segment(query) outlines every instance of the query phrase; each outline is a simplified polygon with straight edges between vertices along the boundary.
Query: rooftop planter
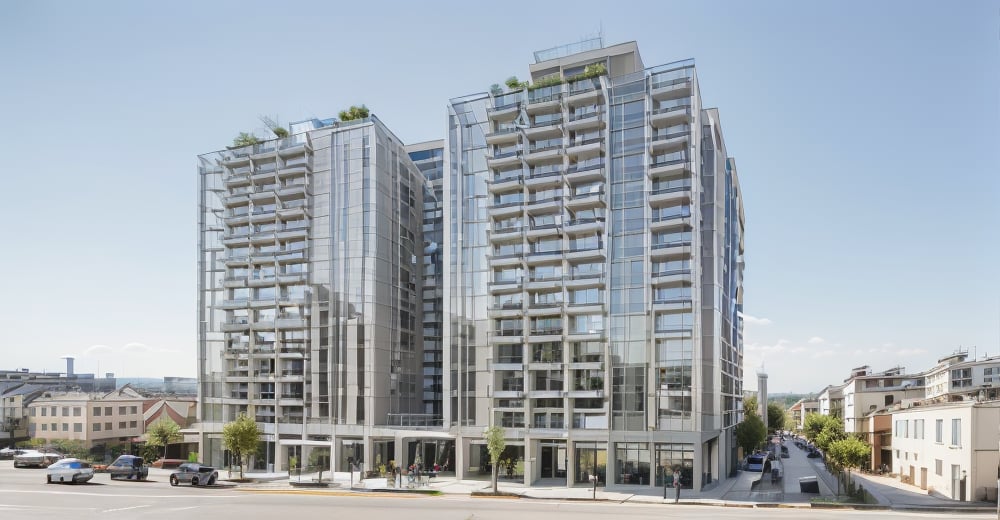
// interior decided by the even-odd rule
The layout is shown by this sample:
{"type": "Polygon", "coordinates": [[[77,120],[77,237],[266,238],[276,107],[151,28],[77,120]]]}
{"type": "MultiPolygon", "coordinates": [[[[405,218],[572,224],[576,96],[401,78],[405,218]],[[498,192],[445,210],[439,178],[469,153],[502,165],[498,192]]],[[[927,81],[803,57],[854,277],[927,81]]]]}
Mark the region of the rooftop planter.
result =
{"type": "Polygon", "coordinates": [[[363,103],[362,105],[358,106],[353,105],[347,109],[339,112],[338,117],[342,122],[364,119],[369,117],[370,111],[363,103]]]}

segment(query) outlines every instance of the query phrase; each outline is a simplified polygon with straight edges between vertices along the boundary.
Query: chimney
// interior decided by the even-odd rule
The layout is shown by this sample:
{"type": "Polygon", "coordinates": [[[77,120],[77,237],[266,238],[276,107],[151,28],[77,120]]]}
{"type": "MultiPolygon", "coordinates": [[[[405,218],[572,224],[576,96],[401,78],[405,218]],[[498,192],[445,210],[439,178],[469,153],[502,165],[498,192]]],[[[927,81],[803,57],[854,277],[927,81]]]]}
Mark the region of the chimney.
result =
{"type": "Polygon", "coordinates": [[[74,376],[74,362],[75,358],[71,356],[66,356],[63,358],[66,362],[66,375],[69,379],[74,376]]]}

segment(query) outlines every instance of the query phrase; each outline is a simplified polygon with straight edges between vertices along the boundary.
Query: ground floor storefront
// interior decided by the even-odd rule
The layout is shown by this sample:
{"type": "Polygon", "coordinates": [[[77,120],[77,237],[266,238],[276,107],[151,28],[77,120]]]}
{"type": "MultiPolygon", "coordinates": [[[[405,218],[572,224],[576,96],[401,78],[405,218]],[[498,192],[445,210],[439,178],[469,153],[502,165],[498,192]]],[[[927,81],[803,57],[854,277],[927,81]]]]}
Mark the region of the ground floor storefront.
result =
{"type": "MultiPolygon", "coordinates": [[[[599,486],[672,486],[674,472],[679,472],[682,487],[697,491],[714,485],[735,472],[738,463],[732,430],[717,432],[645,432],[569,431],[537,432],[508,429],[505,448],[498,461],[499,480],[533,485],[564,486],[593,485],[595,480],[599,486]]],[[[310,427],[311,431],[293,435],[266,431],[261,447],[251,463],[252,468],[260,471],[285,472],[291,469],[320,468],[326,471],[357,471],[366,475],[384,475],[400,469],[456,478],[490,481],[493,467],[481,429],[473,428],[444,431],[339,426],[336,431],[310,427]]],[[[202,433],[202,452],[205,463],[225,467],[232,462],[221,441],[221,433],[202,433]]]]}

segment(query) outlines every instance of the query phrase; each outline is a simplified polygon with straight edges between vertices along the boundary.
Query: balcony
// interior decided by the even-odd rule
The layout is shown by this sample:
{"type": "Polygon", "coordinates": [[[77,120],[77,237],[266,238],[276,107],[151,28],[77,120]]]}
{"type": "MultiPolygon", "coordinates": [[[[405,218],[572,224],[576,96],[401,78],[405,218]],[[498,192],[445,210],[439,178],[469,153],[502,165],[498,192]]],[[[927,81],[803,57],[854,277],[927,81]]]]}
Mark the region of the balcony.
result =
{"type": "Polygon", "coordinates": [[[304,282],[308,281],[308,273],[304,272],[282,272],[277,275],[278,282],[281,284],[292,284],[304,282]]]}
{"type": "Polygon", "coordinates": [[[568,122],[564,125],[567,131],[575,132],[596,131],[603,129],[605,126],[605,114],[603,110],[596,110],[577,114],[571,114],[568,122]]]}
{"type": "Polygon", "coordinates": [[[280,264],[301,263],[309,260],[309,251],[307,247],[306,249],[282,250],[277,252],[275,256],[276,262],[280,264]]]}
{"type": "Polygon", "coordinates": [[[520,266],[523,261],[523,253],[519,251],[514,253],[494,253],[488,258],[490,267],[505,267],[520,266]]]}
{"type": "Polygon", "coordinates": [[[650,256],[653,259],[661,259],[671,257],[686,258],[690,258],[692,250],[692,245],[690,240],[679,240],[669,242],[655,243],[651,245],[650,256]]]}
{"type": "Polygon", "coordinates": [[[689,145],[690,129],[688,129],[654,135],[650,147],[650,154],[655,156],[661,154],[668,153],[672,151],[685,149],[689,145]]]}
{"type": "Polygon", "coordinates": [[[605,195],[603,187],[596,189],[589,188],[574,189],[572,195],[566,200],[565,205],[566,209],[577,211],[601,207],[605,207],[605,195]]]}
{"type": "Polygon", "coordinates": [[[688,285],[692,283],[691,269],[675,269],[673,270],[665,270],[651,273],[652,285],[655,287],[665,285],[675,285],[681,283],[688,285]]]}
{"type": "Polygon", "coordinates": [[[570,220],[564,223],[562,228],[565,233],[569,235],[586,234],[592,234],[595,232],[603,230],[605,225],[605,218],[582,218],[570,220]]]}
{"type": "Polygon", "coordinates": [[[497,151],[487,158],[487,165],[491,168],[497,169],[510,168],[508,167],[519,165],[521,160],[521,149],[518,148],[513,150],[497,151]]]}
{"type": "Polygon", "coordinates": [[[565,101],[567,105],[573,106],[590,105],[597,104],[603,101],[603,97],[604,93],[600,82],[600,78],[586,78],[569,83],[568,90],[565,101]]]}
{"type": "Polygon", "coordinates": [[[309,162],[305,160],[302,161],[290,162],[283,165],[282,168],[277,171],[278,179],[284,179],[298,177],[311,173],[312,168],[309,162]]]}
{"type": "Polygon", "coordinates": [[[597,273],[579,273],[568,276],[564,282],[564,286],[568,289],[599,288],[605,288],[605,277],[604,273],[599,272],[597,273]]]}
{"type": "Polygon", "coordinates": [[[654,215],[649,226],[650,231],[660,231],[676,227],[691,227],[691,214],[689,210],[680,213],[672,214],[654,215]]]}
{"type": "MultiPolygon", "coordinates": [[[[508,95],[496,98],[495,101],[498,105],[492,108],[487,109],[487,115],[490,120],[497,121],[509,121],[515,118],[519,111],[519,102],[517,97],[510,97],[509,93],[508,95]]],[[[522,94],[519,92],[513,94],[522,94]]]]}
{"type": "Polygon", "coordinates": [[[274,178],[276,171],[276,167],[274,163],[270,163],[265,167],[257,167],[251,174],[251,180],[256,184],[269,184],[274,178]]]}
{"type": "Polygon", "coordinates": [[[250,287],[255,287],[270,286],[275,284],[276,277],[272,274],[257,273],[250,276],[246,284],[250,287]]]}
{"type": "Polygon", "coordinates": [[[558,158],[562,157],[563,152],[562,139],[554,139],[530,144],[528,151],[524,156],[525,161],[532,165],[547,161],[551,162],[558,158]]]}
{"type": "Polygon", "coordinates": [[[517,225],[515,226],[509,226],[490,230],[489,235],[491,242],[508,242],[522,235],[524,227],[517,225]]]}
{"type": "Polygon", "coordinates": [[[224,300],[216,307],[218,308],[227,310],[238,309],[244,309],[248,307],[250,302],[247,298],[241,298],[237,299],[224,300]]]}
{"type": "Polygon", "coordinates": [[[539,328],[530,330],[528,340],[530,342],[535,342],[556,341],[560,341],[564,330],[560,327],[550,327],[546,328],[539,328]]]}
{"type": "Polygon", "coordinates": [[[579,139],[572,141],[566,151],[567,155],[578,158],[595,157],[605,152],[603,135],[584,139],[579,139]]]}
{"type": "Polygon", "coordinates": [[[521,316],[523,309],[521,302],[508,302],[498,306],[494,305],[489,309],[488,314],[491,318],[515,318],[521,316]]]}
{"type": "Polygon", "coordinates": [[[573,185],[605,180],[604,161],[572,164],[567,170],[565,178],[569,184],[573,185]]]}
{"type": "Polygon", "coordinates": [[[229,210],[224,213],[223,218],[225,224],[229,226],[235,226],[245,224],[249,221],[250,215],[243,205],[244,210],[238,211],[229,210]]]}
{"type": "Polygon", "coordinates": [[[304,199],[300,199],[282,203],[280,208],[276,211],[279,217],[284,220],[301,220],[306,217],[311,218],[312,216],[308,208],[308,205],[304,199]]]}
{"type": "Polygon", "coordinates": [[[279,186],[275,183],[269,183],[269,184],[254,186],[249,198],[256,204],[272,204],[276,199],[276,195],[275,191],[279,186]]]}
{"type": "Polygon", "coordinates": [[[240,255],[236,255],[226,256],[224,259],[224,263],[228,266],[234,266],[239,267],[244,266],[248,263],[249,257],[245,254],[240,255]]]}
{"type": "Polygon", "coordinates": [[[545,223],[547,224],[531,225],[527,233],[528,239],[533,239],[545,237],[559,236],[561,226],[557,223],[545,223]]]}
{"type": "Polygon", "coordinates": [[[245,331],[250,328],[250,322],[248,317],[237,317],[221,324],[221,330],[224,332],[234,332],[245,331]]]}
{"type": "Polygon", "coordinates": [[[532,188],[541,188],[557,186],[562,183],[562,172],[559,168],[554,170],[551,170],[532,172],[525,182],[524,185],[532,188]]]}
{"type": "Polygon", "coordinates": [[[524,130],[524,136],[530,140],[537,140],[561,137],[563,133],[562,118],[561,117],[535,123],[530,127],[524,130]]]}
{"type": "Polygon", "coordinates": [[[277,238],[284,240],[291,239],[308,238],[309,230],[308,225],[299,225],[297,226],[282,226],[276,234],[277,238]]]}
{"type": "MultiPolygon", "coordinates": [[[[692,297],[690,295],[682,297],[676,297],[654,298],[652,308],[656,312],[670,312],[688,310],[692,309],[693,305],[692,297]]],[[[664,331],[657,330],[654,332],[659,333],[664,331]]]]}
{"type": "Polygon", "coordinates": [[[247,275],[241,276],[233,276],[224,278],[223,283],[223,288],[240,288],[247,287],[247,275]]]}
{"type": "Polygon", "coordinates": [[[273,140],[255,144],[253,147],[253,151],[251,157],[254,161],[274,158],[277,147],[277,142],[273,140]]]}
{"type": "Polygon", "coordinates": [[[563,197],[560,195],[550,195],[546,194],[540,196],[530,195],[528,204],[526,206],[527,211],[531,214],[540,214],[552,212],[561,208],[563,197]]]}
{"type": "Polygon", "coordinates": [[[528,91],[526,110],[529,114],[551,112],[559,111],[563,87],[562,85],[555,85],[528,91]]]}
{"type": "Polygon", "coordinates": [[[273,221],[276,213],[276,210],[272,207],[259,207],[254,209],[250,216],[250,223],[265,223],[273,221]]]}
{"type": "Polygon", "coordinates": [[[312,149],[305,134],[300,134],[281,139],[278,143],[278,154],[284,157],[289,157],[297,155],[301,155],[312,151],[312,149]]]}
{"type": "Polygon", "coordinates": [[[491,218],[496,219],[501,219],[516,215],[520,215],[523,210],[524,212],[524,200],[511,200],[513,201],[503,202],[490,206],[489,213],[491,218]]]}
{"type": "Polygon", "coordinates": [[[501,128],[485,135],[487,145],[494,145],[515,144],[518,139],[517,127],[507,127],[505,128],[501,128]]]}
{"type": "Polygon", "coordinates": [[[528,266],[532,265],[549,264],[557,262],[561,262],[561,256],[564,252],[561,250],[530,251],[525,257],[525,261],[528,266]]]}
{"type": "Polygon", "coordinates": [[[257,331],[272,331],[275,327],[275,322],[273,318],[264,317],[257,320],[252,323],[252,328],[257,331]]]}
{"type": "Polygon", "coordinates": [[[260,232],[254,234],[250,236],[250,241],[254,246],[268,245],[275,244],[276,240],[276,234],[273,232],[260,232]]]}
{"type": "Polygon", "coordinates": [[[602,242],[592,246],[571,246],[570,250],[564,255],[568,261],[597,260],[605,259],[606,254],[603,247],[603,242],[602,242]]]}
{"type": "Polygon", "coordinates": [[[249,243],[249,231],[242,231],[240,232],[236,232],[224,235],[222,241],[223,245],[229,247],[246,247],[249,243]]]}
{"type": "Polygon", "coordinates": [[[563,302],[559,301],[544,301],[542,302],[534,302],[530,303],[527,313],[528,316],[543,316],[557,314],[561,314],[563,306],[563,302]]]}
{"type": "Polygon", "coordinates": [[[493,398],[513,398],[518,399],[524,397],[524,393],[523,390],[505,390],[502,389],[494,391],[493,398]]]}
{"type": "Polygon", "coordinates": [[[670,79],[659,79],[653,75],[650,93],[651,97],[657,101],[661,101],[691,96],[692,83],[691,78],[686,77],[682,77],[670,79]]]}
{"type": "Polygon", "coordinates": [[[652,161],[648,172],[651,179],[664,178],[669,178],[683,176],[690,176],[692,173],[692,164],[685,158],[661,161],[652,161]]]}
{"type": "Polygon", "coordinates": [[[495,338],[515,338],[519,340],[523,337],[523,329],[518,328],[516,329],[506,329],[494,330],[492,336],[495,338]]]}
{"type": "Polygon", "coordinates": [[[690,181],[685,179],[685,181],[665,183],[660,187],[654,186],[648,198],[648,201],[651,207],[656,208],[681,204],[686,205],[691,203],[692,185],[690,181]]]}
{"type": "Polygon", "coordinates": [[[520,187],[524,176],[519,171],[515,174],[497,174],[493,176],[493,178],[487,181],[489,193],[495,193],[509,191],[520,187]]]}
{"type": "Polygon", "coordinates": [[[230,150],[225,153],[222,160],[222,165],[228,167],[234,167],[242,165],[249,164],[249,157],[253,148],[251,145],[246,147],[230,150]]]}
{"type": "Polygon", "coordinates": [[[289,329],[302,328],[307,326],[307,321],[305,317],[300,315],[287,315],[283,314],[278,316],[275,322],[275,326],[279,329],[289,329]]]}
{"type": "Polygon", "coordinates": [[[572,390],[567,392],[567,397],[574,398],[604,398],[604,389],[593,389],[591,390],[572,390]]]}
{"type": "Polygon", "coordinates": [[[285,200],[298,198],[301,199],[313,195],[308,184],[300,183],[294,184],[286,184],[276,187],[276,193],[279,199],[285,200]]]}
{"type": "Polygon", "coordinates": [[[523,358],[519,356],[507,356],[494,360],[490,365],[490,370],[497,371],[515,371],[520,372],[524,370],[523,358]]]}
{"type": "Polygon", "coordinates": [[[649,114],[649,120],[651,125],[655,128],[663,128],[682,123],[687,123],[691,121],[691,109],[690,104],[682,104],[653,110],[649,114]]]}
{"type": "Polygon", "coordinates": [[[520,279],[516,279],[514,280],[499,280],[488,283],[490,294],[501,294],[519,292],[522,287],[522,283],[520,279]]]}
{"type": "Polygon", "coordinates": [[[568,315],[589,314],[602,313],[604,310],[604,304],[600,302],[585,302],[581,303],[570,303],[566,308],[566,312],[568,315]]]}

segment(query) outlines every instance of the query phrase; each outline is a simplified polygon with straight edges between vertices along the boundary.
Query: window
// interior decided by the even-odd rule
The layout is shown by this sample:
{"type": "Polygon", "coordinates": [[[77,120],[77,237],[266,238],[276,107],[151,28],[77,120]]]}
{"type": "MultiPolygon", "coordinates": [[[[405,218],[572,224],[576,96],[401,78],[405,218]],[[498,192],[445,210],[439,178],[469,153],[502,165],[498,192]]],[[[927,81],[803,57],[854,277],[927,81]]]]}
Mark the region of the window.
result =
{"type": "Polygon", "coordinates": [[[30,415],[31,417],[35,417],[36,415],[36,408],[31,408],[30,411],[30,415]]]}
{"type": "Polygon", "coordinates": [[[73,431],[77,433],[82,433],[83,429],[83,424],[81,423],[74,423],[73,427],[73,431]]]}
{"type": "Polygon", "coordinates": [[[42,423],[41,426],[41,430],[43,431],[47,431],[47,426],[49,426],[45,423],[42,423]]]}
{"type": "Polygon", "coordinates": [[[961,446],[961,419],[952,419],[952,427],[951,446],[961,446]]]}
{"type": "Polygon", "coordinates": [[[935,474],[939,476],[942,476],[943,470],[943,464],[942,460],[938,459],[935,459],[935,474]]]}
{"type": "Polygon", "coordinates": [[[57,408],[56,406],[52,406],[50,410],[51,410],[50,413],[53,417],[57,416],[57,408]]]}
{"type": "Polygon", "coordinates": [[[104,408],[104,415],[107,416],[111,416],[112,414],[112,407],[109,406],[104,408]]]}
{"type": "Polygon", "coordinates": [[[94,432],[98,432],[101,431],[101,424],[99,423],[94,423],[92,428],[94,432]]]}
{"type": "Polygon", "coordinates": [[[62,423],[62,431],[64,432],[68,432],[69,423],[62,423]]]}
{"type": "Polygon", "coordinates": [[[127,423],[124,421],[120,421],[118,424],[118,428],[121,429],[125,429],[127,423]]]}
{"type": "Polygon", "coordinates": [[[62,416],[67,417],[65,416],[69,416],[69,408],[68,406],[64,406],[63,408],[62,406],[62,416]]]}
{"type": "Polygon", "coordinates": [[[46,407],[42,407],[41,410],[41,416],[43,417],[47,416],[48,409],[46,407]]]}
{"type": "Polygon", "coordinates": [[[909,420],[896,420],[896,437],[905,438],[909,438],[908,431],[908,426],[909,420]]]}
{"type": "Polygon", "coordinates": [[[96,416],[101,416],[101,408],[99,407],[94,407],[93,410],[93,415],[96,416]]]}
{"type": "Polygon", "coordinates": [[[129,426],[129,428],[137,428],[137,421],[130,421],[129,426]]]}
{"type": "Polygon", "coordinates": [[[137,406],[131,406],[129,410],[129,413],[135,415],[133,414],[137,414],[137,406]]]}
{"type": "Polygon", "coordinates": [[[112,424],[111,422],[106,422],[105,424],[104,422],[104,427],[105,431],[109,431],[113,429],[112,424]]]}
{"type": "Polygon", "coordinates": [[[76,417],[80,417],[82,413],[82,408],[80,407],[74,407],[73,410],[73,416],[76,417]]]}
{"type": "Polygon", "coordinates": [[[935,425],[935,443],[943,443],[943,419],[937,419],[935,425]]]}
{"type": "Polygon", "coordinates": [[[924,419],[918,419],[914,421],[914,426],[913,439],[924,439],[924,419]]]}
{"type": "Polygon", "coordinates": [[[127,407],[123,406],[119,406],[118,409],[118,414],[121,415],[125,415],[127,407]]]}

